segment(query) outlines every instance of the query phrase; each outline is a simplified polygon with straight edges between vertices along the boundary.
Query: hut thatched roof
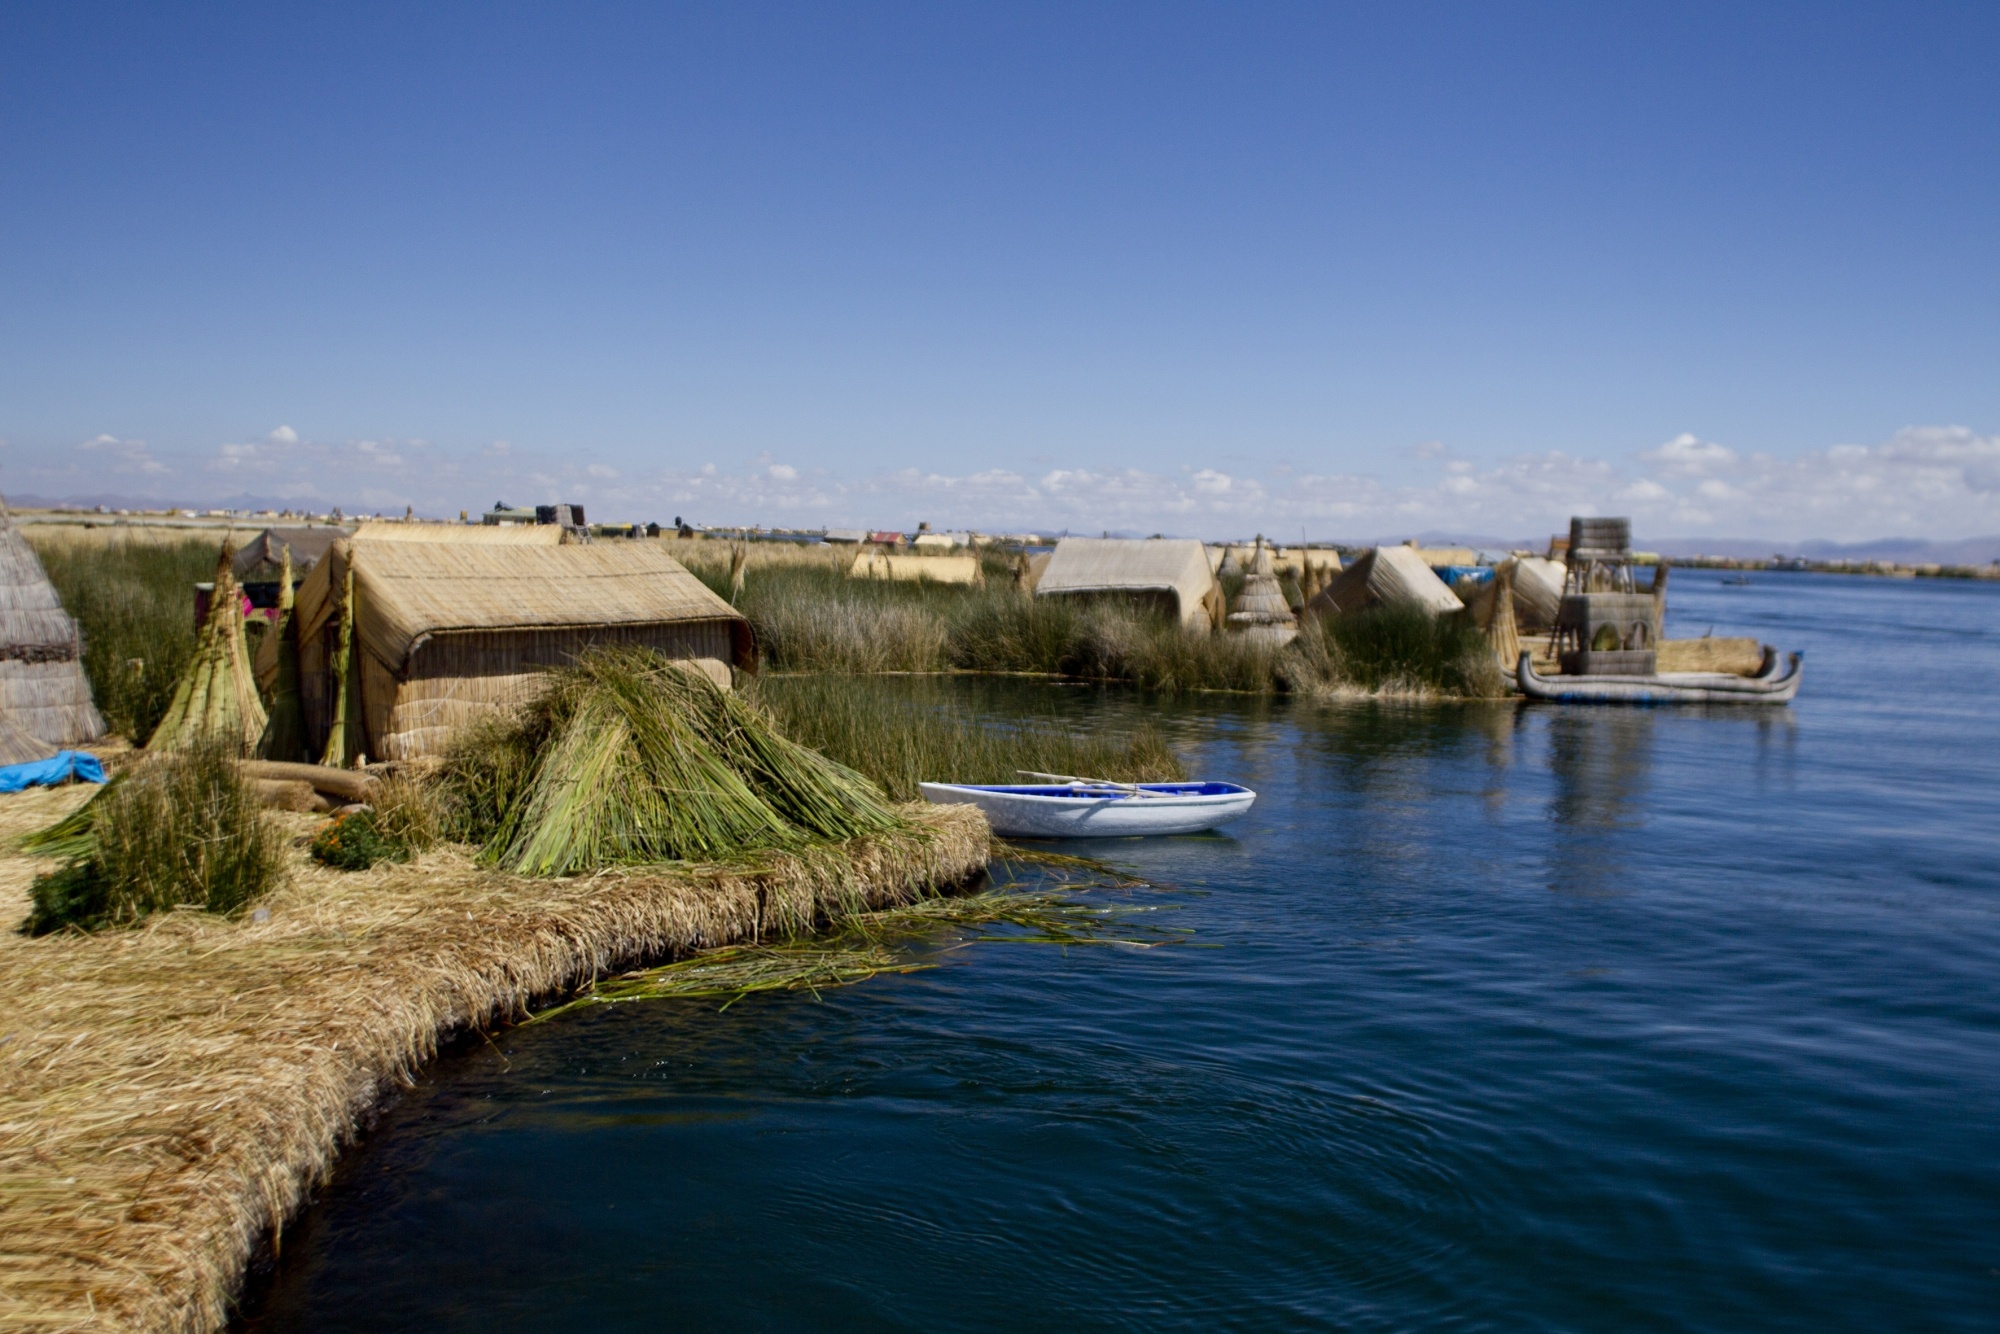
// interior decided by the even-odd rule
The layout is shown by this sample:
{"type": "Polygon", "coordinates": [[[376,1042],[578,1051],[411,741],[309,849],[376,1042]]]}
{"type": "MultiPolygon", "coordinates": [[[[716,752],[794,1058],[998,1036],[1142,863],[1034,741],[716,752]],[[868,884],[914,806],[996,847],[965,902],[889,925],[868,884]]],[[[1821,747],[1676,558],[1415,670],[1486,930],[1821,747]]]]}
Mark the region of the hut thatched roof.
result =
{"type": "Polygon", "coordinates": [[[1434,615],[1459,610],[1463,604],[1422,559],[1415,548],[1404,546],[1375,547],[1358,558],[1309,602],[1308,612],[1318,614],[1347,614],[1375,605],[1418,607],[1434,615]]]}
{"type": "Polygon", "coordinates": [[[392,671],[402,671],[414,649],[433,636],[462,632],[531,632],[703,621],[732,623],[741,659],[751,650],[747,620],[656,544],[641,542],[546,546],[381,541],[362,533],[337,544],[300,587],[295,612],[301,635],[315,634],[337,607],[349,567],[353,568],[361,610],[358,625],[361,646],[392,671]]]}
{"type": "Polygon", "coordinates": [[[282,565],[285,548],[290,548],[295,575],[307,572],[321,559],[334,542],[349,535],[350,529],[331,525],[268,527],[240,548],[234,560],[233,571],[239,580],[263,564],[282,565]]]}
{"type": "Polygon", "coordinates": [[[0,716],[35,740],[55,746],[72,745],[101,738],[105,727],[95,708],[81,662],[81,642],[75,621],[65,612],[36,555],[8,520],[0,517],[0,716]]]}
{"type": "Polygon", "coordinates": [[[1204,603],[1215,581],[1202,543],[1193,539],[1095,539],[1070,537],[1061,539],[1035,586],[1036,596],[1114,592],[1146,592],[1170,594],[1176,599],[1179,617],[1185,625],[1203,621],[1207,615],[1204,603]]]}
{"type": "Polygon", "coordinates": [[[525,524],[501,525],[380,521],[361,523],[353,533],[354,538],[378,542],[520,546],[555,546],[565,544],[566,528],[557,524],[525,524]]]}

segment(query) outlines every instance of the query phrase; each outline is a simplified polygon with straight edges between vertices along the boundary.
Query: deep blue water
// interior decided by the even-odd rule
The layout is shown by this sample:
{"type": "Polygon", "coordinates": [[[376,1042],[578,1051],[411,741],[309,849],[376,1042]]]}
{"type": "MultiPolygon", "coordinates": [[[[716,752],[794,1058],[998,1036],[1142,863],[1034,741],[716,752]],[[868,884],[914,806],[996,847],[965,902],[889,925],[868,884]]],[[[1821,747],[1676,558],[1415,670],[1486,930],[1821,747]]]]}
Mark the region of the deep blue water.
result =
{"type": "Polygon", "coordinates": [[[595,1009],[459,1051],[398,1103],[297,1230],[254,1322],[258,1329],[1342,1329],[1975,1330],[2000,1319],[2000,586],[1766,574],[1744,589],[1678,570],[1670,632],[1750,633],[1808,652],[1806,685],[1791,710],[1308,707],[968,684],[993,706],[1159,715],[1200,775],[1248,782],[1261,803],[1228,835],[1096,847],[1170,889],[1135,892],[1196,931],[1195,945],[1148,950],[977,944],[935,969],[824,993],[595,1009]]]}

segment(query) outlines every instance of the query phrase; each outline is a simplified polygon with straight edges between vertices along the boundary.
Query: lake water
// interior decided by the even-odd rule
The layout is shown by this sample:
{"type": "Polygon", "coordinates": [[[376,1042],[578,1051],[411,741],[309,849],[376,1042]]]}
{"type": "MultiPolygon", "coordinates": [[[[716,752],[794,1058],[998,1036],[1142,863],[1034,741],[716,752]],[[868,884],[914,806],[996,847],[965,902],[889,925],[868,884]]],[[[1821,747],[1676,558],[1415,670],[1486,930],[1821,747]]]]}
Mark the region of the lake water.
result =
{"type": "Polygon", "coordinates": [[[966,684],[994,705],[1159,718],[1200,775],[1246,781],[1263,796],[1229,835],[1094,846],[1165,888],[1133,893],[1195,933],[1192,944],[1150,950],[975,944],[934,969],[824,993],[597,1008],[457,1051],[394,1107],[297,1229],[251,1323],[258,1330],[988,1330],[1327,1329],[1992,1330],[2000,1315],[2000,586],[1760,574],[1747,589],[1677,570],[1669,633],[1750,633],[1808,654],[1805,687],[1791,710],[1308,707],[1209,699],[1162,704],[1091,690],[966,684]]]}

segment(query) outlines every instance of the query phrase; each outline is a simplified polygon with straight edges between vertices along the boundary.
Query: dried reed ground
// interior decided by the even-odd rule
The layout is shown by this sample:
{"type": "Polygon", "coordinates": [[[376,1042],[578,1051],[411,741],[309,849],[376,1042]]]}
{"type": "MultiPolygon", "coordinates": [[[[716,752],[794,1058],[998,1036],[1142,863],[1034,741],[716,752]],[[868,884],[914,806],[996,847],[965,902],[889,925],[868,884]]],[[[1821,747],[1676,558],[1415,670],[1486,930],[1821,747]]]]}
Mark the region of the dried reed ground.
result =
{"type": "MultiPolygon", "coordinates": [[[[266,900],[268,923],[176,912],[136,930],[32,939],[0,933],[0,1327],[211,1331],[226,1323],[251,1258],[279,1242],[281,1230],[382,1098],[458,1031],[503,1022],[597,977],[698,947],[766,938],[803,923],[907,901],[968,878],[985,865],[990,833],[972,807],[912,810],[916,834],[860,840],[815,854],[679,872],[632,870],[567,881],[525,880],[479,869],[461,851],[434,851],[415,863],[348,875],[316,867],[293,849],[290,884],[266,900]]],[[[0,839],[12,840],[73,810],[88,792],[71,788],[0,798],[0,839]]],[[[27,914],[27,884],[49,861],[0,854],[0,921],[10,926],[27,914]]],[[[289,817],[303,834],[311,817],[289,817]]]]}

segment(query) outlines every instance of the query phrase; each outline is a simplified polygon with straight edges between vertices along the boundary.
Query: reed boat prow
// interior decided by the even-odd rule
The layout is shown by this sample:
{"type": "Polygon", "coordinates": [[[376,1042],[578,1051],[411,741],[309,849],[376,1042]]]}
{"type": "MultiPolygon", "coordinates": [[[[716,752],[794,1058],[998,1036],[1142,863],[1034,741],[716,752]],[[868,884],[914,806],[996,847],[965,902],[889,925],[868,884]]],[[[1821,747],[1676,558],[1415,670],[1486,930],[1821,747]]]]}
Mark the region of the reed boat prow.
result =
{"type": "Polygon", "coordinates": [[[1709,672],[1662,673],[1647,675],[1543,676],[1534,670],[1529,652],[1520,653],[1516,677],[1520,692],[1528,698],[1552,702],[1649,704],[1670,703],[1739,704],[1789,704],[1797,694],[1802,676],[1802,654],[1795,652],[1783,657],[1768,648],[1760,672],[1751,677],[1709,672]]]}
{"type": "Polygon", "coordinates": [[[1059,838],[1084,837],[1126,837],[1204,832],[1248,812],[1257,794],[1241,785],[1218,782],[1119,784],[1084,779],[1019,785],[919,783],[924,800],[936,804],[968,804],[980,807],[996,834],[1006,837],[1059,838]]]}

